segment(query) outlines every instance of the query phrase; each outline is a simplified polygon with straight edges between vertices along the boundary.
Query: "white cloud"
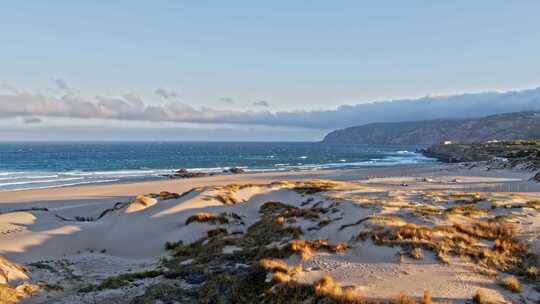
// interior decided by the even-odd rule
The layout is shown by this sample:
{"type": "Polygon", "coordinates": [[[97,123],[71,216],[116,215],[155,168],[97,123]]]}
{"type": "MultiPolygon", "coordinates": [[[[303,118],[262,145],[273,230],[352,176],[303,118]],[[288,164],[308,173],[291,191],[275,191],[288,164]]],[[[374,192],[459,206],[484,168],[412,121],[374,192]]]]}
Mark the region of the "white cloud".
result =
{"type": "Polygon", "coordinates": [[[204,107],[198,109],[172,99],[166,105],[149,105],[139,97],[131,94],[120,97],[108,97],[98,96],[92,98],[70,94],[60,97],[29,93],[9,86],[9,93],[0,93],[0,117],[63,117],[82,120],[87,119],[98,119],[128,121],[167,122],[176,123],[257,125],[295,127],[318,129],[333,129],[375,122],[388,122],[421,120],[443,118],[459,118],[484,116],[492,114],[530,110],[540,110],[540,88],[536,89],[503,93],[484,93],[439,97],[428,97],[412,100],[403,100],[380,102],[350,106],[342,106],[334,110],[318,111],[291,111],[285,112],[220,110],[204,107]]]}

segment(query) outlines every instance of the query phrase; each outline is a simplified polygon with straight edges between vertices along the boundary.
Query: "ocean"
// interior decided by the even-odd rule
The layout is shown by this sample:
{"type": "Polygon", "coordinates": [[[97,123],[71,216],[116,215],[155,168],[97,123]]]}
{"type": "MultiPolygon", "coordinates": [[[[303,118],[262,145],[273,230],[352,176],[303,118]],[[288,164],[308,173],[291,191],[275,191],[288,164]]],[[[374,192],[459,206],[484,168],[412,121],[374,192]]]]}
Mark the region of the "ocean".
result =
{"type": "Polygon", "coordinates": [[[0,143],[0,191],[74,186],[75,185],[113,183],[164,179],[164,175],[181,168],[189,169],[194,171],[219,172],[232,167],[239,167],[249,172],[255,171],[318,170],[336,168],[352,168],[376,166],[387,166],[425,163],[435,161],[415,152],[420,146],[337,145],[332,144],[297,142],[175,142],[123,142],[119,143],[105,142],[83,143],[0,143]]]}

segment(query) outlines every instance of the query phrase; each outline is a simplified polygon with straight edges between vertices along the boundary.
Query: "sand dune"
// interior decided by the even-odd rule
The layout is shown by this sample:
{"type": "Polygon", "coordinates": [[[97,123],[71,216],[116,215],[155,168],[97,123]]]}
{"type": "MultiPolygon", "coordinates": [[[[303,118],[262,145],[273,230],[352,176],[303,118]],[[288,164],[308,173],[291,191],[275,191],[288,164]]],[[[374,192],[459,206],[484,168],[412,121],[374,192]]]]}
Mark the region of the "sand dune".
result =
{"type": "Polygon", "coordinates": [[[277,291],[289,293],[285,288],[315,288],[314,294],[337,301],[346,297],[367,300],[393,299],[402,292],[413,298],[421,299],[427,289],[434,302],[466,303],[480,290],[494,301],[513,303],[539,301],[538,283],[524,272],[539,262],[528,255],[525,263],[515,264],[525,256],[520,244],[531,254],[540,249],[540,207],[535,203],[539,193],[473,192],[467,190],[509,183],[525,183],[526,176],[511,172],[496,175],[491,172],[472,172],[455,166],[409,168],[406,177],[386,169],[366,171],[328,171],[318,175],[336,178],[343,181],[311,181],[312,173],[290,173],[291,181],[276,181],[277,174],[235,176],[235,183],[227,183],[220,177],[176,183],[150,183],[142,186],[122,185],[131,191],[133,187],[147,191],[133,193],[130,199],[123,196],[125,189],[117,185],[50,190],[44,194],[69,199],[37,204],[29,194],[9,194],[1,198],[5,205],[20,211],[0,213],[0,231],[1,279],[15,290],[14,294],[28,303],[89,303],[100,302],[121,303],[142,301],[142,297],[165,300],[170,294],[186,303],[212,303],[217,297],[228,298],[227,292],[213,296],[206,286],[217,283],[210,278],[230,273],[240,278],[257,270],[260,258],[275,259],[276,252],[288,270],[265,270],[287,282],[274,281],[273,297],[278,297],[277,291]],[[489,229],[510,225],[516,228],[516,234],[495,236],[471,232],[475,225],[491,225],[489,229]],[[521,279],[522,291],[514,294],[500,285],[501,279],[515,274],[521,279]],[[333,292],[319,292],[317,282],[327,275],[333,278],[333,292]],[[80,197],[93,191],[115,198],[98,197],[85,203],[80,197]],[[493,243],[510,241],[502,252],[493,243]],[[171,291],[155,293],[155,289],[167,287],[171,291]],[[81,196],[70,201],[69,192],[81,196]],[[159,193],[170,185],[169,193],[159,193]]]}

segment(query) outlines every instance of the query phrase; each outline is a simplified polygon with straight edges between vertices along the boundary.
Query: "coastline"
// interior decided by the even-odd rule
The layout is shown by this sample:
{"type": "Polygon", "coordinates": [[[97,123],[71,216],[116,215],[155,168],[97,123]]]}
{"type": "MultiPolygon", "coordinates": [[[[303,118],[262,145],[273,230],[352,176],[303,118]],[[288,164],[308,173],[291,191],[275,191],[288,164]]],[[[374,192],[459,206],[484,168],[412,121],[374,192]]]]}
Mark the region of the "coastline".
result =
{"type": "Polygon", "coordinates": [[[540,191],[540,183],[528,182],[534,173],[523,170],[500,169],[488,170],[485,165],[470,169],[464,164],[431,163],[427,164],[401,165],[383,167],[369,167],[354,169],[326,169],[311,171],[248,172],[239,174],[218,174],[210,176],[178,179],[163,179],[159,180],[71,186],[40,189],[5,190],[0,192],[0,212],[10,211],[9,206],[35,207],[64,204],[80,201],[105,202],[111,202],[117,200],[128,199],[142,193],[168,191],[181,193],[197,187],[220,185],[235,183],[266,183],[283,180],[324,179],[344,181],[351,181],[362,180],[372,177],[390,178],[411,177],[434,176],[444,175],[458,177],[467,176],[514,178],[513,184],[524,185],[518,190],[517,186],[513,189],[495,189],[488,186],[484,190],[480,187],[474,190],[481,191],[530,192],[540,191]]]}
{"type": "Polygon", "coordinates": [[[142,193],[156,192],[160,190],[183,192],[195,187],[225,184],[230,183],[270,182],[280,180],[292,180],[317,178],[322,179],[350,180],[366,178],[375,175],[393,176],[402,175],[409,170],[413,172],[433,171],[440,167],[446,167],[446,164],[417,164],[408,165],[381,167],[370,167],[355,169],[327,169],[304,171],[249,172],[238,174],[219,174],[202,177],[169,179],[165,178],[158,180],[129,182],[105,184],[98,184],[36,189],[6,190],[0,192],[0,208],[7,203],[20,203],[44,200],[67,200],[78,199],[111,200],[110,196],[127,198],[142,193]]]}

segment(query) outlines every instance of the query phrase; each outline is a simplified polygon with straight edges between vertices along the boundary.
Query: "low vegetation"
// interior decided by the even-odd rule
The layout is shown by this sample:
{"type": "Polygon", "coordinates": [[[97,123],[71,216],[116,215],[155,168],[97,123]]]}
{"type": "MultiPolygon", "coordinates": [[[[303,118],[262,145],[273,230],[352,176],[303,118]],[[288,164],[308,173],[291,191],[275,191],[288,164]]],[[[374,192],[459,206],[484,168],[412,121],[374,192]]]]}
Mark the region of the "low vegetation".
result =
{"type": "MultiPolygon", "coordinates": [[[[429,257],[431,251],[443,264],[448,264],[453,258],[460,257],[492,272],[498,271],[516,275],[501,281],[501,285],[515,293],[522,289],[518,277],[534,282],[538,281],[538,272],[526,245],[517,237],[517,228],[508,221],[512,206],[508,211],[489,196],[477,193],[432,193],[428,203],[418,203],[406,197],[381,193],[364,195],[363,203],[353,207],[363,208],[364,218],[351,220],[342,204],[352,200],[344,195],[340,197],[339,184],[325,181],[306,182],[281,182],[255,187],[285,187],[305,197],[295,205],[277,201],[269,201],[260,205],[258,221],[238,231],[234,225],[244,224],[241,217],[233,213],[215,213],[201,212],[193,214],[186,219],[185,224],[206,223],[214,226],[207,230],[206,236],[192,243],[170,242],[165,245],[170,254],[161,261],[163,269],[155,272],[123,275],[108,278],[99,283],[80,290],[84,292],[127,287],[135,281],[162,276],[147,288],[144,294],[135,298],[133,304],[162,302],[201,303],[255,303],[274,304],[297,303],[338,304],[381,303],[362,296],[360,292],[349,287],[343,287],[330,276],[324,276],[309,284],[299,283],[302,266],[318,252],[343,253],[360,241],[370,240],[376,245],[397,247],[401,257],[419,260],[429,257]],[[339,227],[338,233],[354,234],[353,238],[346,243],[331,244],[327,239],[314,239],[314,231],[328,227],[339,227]],[[304,232],[299,224],[310,227],[304,232]],[[324,197],[316,194],[326,192],[324,197]]],[[[207,198],[220,200],[224,204],[238,204],[243,197],[237,193],[247,186],[232,184],[211,193],[207,198]]],[[[431,292],[425,291],[422,297],[414,298],[404,294],[396,295],[383,303],[432,303],[431,292]]],[[[536,208],[537,203],[509,200],[507,205],[536,208]]],[[[493,303],[480,291],[473,299],[473,303],[493,303]]]]}
{"type": "Polygon", "coordinates": [[[538,268],[535,266],[529,266],[526,270],[526,275],[528,279],[532,280],[536,280],[538,277],[538,268]]]}
{"type": "Polygon", "coordinates": [[[266,202],[261,206],[260,212],[264,214],[274,214],[279,213],[282,217],[286,218],[297,217],[301,217],[307,219],[311,219],[315,220],[320,218],[320,214],[328,212],[328,210],[319,207],[317,208],[299,208],[295,207],[279,202],[266,202]]]}
{"type": "Polygon", "coordinates": [[[109,277],[105,279],[97,285],[90,285],[82,288],[78,291],[83,293],[97,291],[107,289],[116,289],[124,287],[135,281],[157,277],[163,274],[163,271],[153,270],[148,271],[133,273],[127,273],[116,276],[109,277]]]}
{"type": "Polygon", "coordinates": [[[181,195],[177,193],[173,193],[166,191],[162,191],[156,196],[162,200],[164,200],[177,199],[181,197],[181,195]]]}
{"type": "Polygon", "coordinates": [[[540,210],[540,200],[535,200],[531,201],[528,201],[526,204],[527,207],[532,208],[536,210],[540,210]]]}
{"type": "Polygon", "coordinates": [[[290,244],[290,248],[292,252],[299,254],[302,260],[308,260],[315,251],[319,251],[324,250],[333,253],[343,252],[349,248],[349,245],[345,243],[339,243],[333,245],[329,244],[327,240],[314,240],[310,241],[302,240],[293,240],[290,244]]]}
{"type": "Polygon", "coordinates": [[[0,284],[0,304],[14,304],[18,303],[21,297],[17,291],[13,288],[6,284],[0,284]]]}
{"type": "Polygon", "coordinates": [[[308,181],[296,182],[294,185],[293,190],[304,195],[310,195],[331,190],[337,187],[338,183],[328,181],[320,180],[311,180],[313,181],[308,181]]]}
{"type": "Polygon", "coordinates": [[[517,278],[513,276],[510,276],[505,278],[501,281],[501,285],[511,292],[518,293],[521,291],[521,285],[517,278]]]}
{"type": "Polygon", "coordinates": [[[434,252],[443,263],[448,263],[448,254],[473,259],[480,265],[487,268],[493,267],[503,271],[510,271],[522,266],[521,262],[527,252],[527,246],[518,240],[515,236],[515,227],[504,223],[479,221],[471,224],[456,224],[444,226],[419,226],[412,224],[408,224],[400,226],[387,226],[383,224],[374,224],[370,230],[363,230],[357,235],[357,240],[366,240],[369,236],[375,244],[393,246],[398,244],[410,256],[416,258],[422,258],[420,249],[423,248],[434,252]],[[491,248],[481,244],[482,240],[493,241],[491,248]]]}
{"type": "Polygon", "coordinates": [[[487,294],[482,290],[478,290],[475,294],[472,299],[472,302],[475,304],[496,304],[496,302],[491,300],[487,294]]]}
{"type": "Polygon", "coordinates": [[[217,215],[214,214],[203,212],[200,213],[196,213],[192,215],[187,219],[185,224],[188,225],[193,222],[214,224],[228,224],[229,222],[228,218],[227,217],[224,213],[217,215]]]}

